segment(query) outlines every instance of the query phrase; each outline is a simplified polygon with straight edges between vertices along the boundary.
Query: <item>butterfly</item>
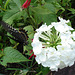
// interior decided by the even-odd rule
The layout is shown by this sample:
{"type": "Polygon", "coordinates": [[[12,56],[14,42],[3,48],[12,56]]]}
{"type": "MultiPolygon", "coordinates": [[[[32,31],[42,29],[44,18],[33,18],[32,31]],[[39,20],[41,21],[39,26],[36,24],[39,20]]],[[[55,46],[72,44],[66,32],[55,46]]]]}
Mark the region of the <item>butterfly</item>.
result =
{"type": "Polygon", "coordinates": [[[0,21],[0,23],[4,28],[7,32],[8,32],[13,36],[16,38],[14,39],[20,43],[20,44],[27,45],[28,41],[27,43],[28,36],[27,35],[27,31],[26,31],[22,29],[19,30],[19,31],[8,24],[3,21],[0,21]]]}

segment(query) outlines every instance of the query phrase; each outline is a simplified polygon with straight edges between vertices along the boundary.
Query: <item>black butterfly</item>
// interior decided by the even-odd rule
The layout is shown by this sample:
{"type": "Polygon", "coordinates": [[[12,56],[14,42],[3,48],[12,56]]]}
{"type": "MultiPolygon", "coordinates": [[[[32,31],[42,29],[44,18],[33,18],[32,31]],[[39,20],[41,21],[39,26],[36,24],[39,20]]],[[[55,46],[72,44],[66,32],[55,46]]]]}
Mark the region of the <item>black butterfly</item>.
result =
{"type": "Polygon", "coordinates": [[[22,29],[19,30],[19,31],[14,28],[3,21],[0,21],[0,23],[4,28],[4,29],[8,32],[13,36],[15,37],[15,40],[24,45],[27,45],[28,41],[27,43],[28,36],[27,35],[27,31],[25,31],[22,29]]]}

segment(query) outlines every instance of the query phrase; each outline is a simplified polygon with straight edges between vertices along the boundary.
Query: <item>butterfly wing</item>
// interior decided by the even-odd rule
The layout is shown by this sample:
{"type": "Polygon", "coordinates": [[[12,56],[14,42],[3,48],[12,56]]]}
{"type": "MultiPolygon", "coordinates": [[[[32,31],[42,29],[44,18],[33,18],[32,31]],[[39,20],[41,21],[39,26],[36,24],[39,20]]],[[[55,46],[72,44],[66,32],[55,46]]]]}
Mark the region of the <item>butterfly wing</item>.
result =
{"type": "Polygon", "coordinates": [[[16,40],[17,38],[18,42],[25,44],[24,45],[28,44],[27,43],[27,37],[25,37],[25,32],[24,34],[14,28],[3,21],[0,21],[1,25],[3,26],[5,30],[9,32],[11,35],[15,37],[16,40]]]}

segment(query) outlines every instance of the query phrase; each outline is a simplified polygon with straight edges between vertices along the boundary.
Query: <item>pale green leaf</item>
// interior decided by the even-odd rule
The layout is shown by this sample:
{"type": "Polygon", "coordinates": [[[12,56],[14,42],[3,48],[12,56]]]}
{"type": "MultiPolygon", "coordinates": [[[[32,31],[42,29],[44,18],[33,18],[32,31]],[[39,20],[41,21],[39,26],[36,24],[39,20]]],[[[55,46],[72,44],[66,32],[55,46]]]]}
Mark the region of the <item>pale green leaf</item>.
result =
{"type": "Polygon", "coordinates": [[[20,17],[26,14],[24,11],[19,11],[18,9],[14,9],[12,10],[7,11],[3,17],[3,19],[6,23],[11,24],[12,24],[14,20],[18,20],[23,19],[20,17]],[[15,12],[15,10],[16,10],[16,11],[15,12]]]}
{"type": "Polygon", "coordinates": [[[20,10],[22,10],[21,5],[21,4],[20,0],[12,0],[15,2],[13,3],[17,3],[16,4],[20,10]]]}
{"type": "Polygon", "coordinates": [[[3,61],[0,63],[5,66],[8,64],[6,63],[15,63],[22,62],[29,61],[26,57],[21,54],[18,50],[14,49],[11,47],[6,47],[4,50],[4,54],[5,54],[2,58],[3,61]]]}
{"type": "Polygon", "coordinates": [[[32,39],[34,34],[34,31],[32,26],[30,25],[23,28],[27,31],[29,32],[27,32],[29,37],[30,38],[32,39]]]}

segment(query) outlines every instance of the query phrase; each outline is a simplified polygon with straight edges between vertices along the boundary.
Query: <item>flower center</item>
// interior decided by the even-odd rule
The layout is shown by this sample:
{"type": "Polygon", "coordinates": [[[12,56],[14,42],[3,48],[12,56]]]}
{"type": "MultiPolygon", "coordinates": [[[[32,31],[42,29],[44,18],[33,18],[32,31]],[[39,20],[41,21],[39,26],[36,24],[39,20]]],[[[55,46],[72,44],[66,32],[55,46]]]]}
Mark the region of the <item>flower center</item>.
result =
{"type": "Polygon", "coordinates": [[[42,43],[44,47],[52,47],[56,48],[56,46],[61,44],[61,42],[60,44],[61,40],[59,36],[59,34],[55,29],[53,26],[52,28],[47,31],[41,33],[40,37],[39,38],[39,39],[42,43]]]}

